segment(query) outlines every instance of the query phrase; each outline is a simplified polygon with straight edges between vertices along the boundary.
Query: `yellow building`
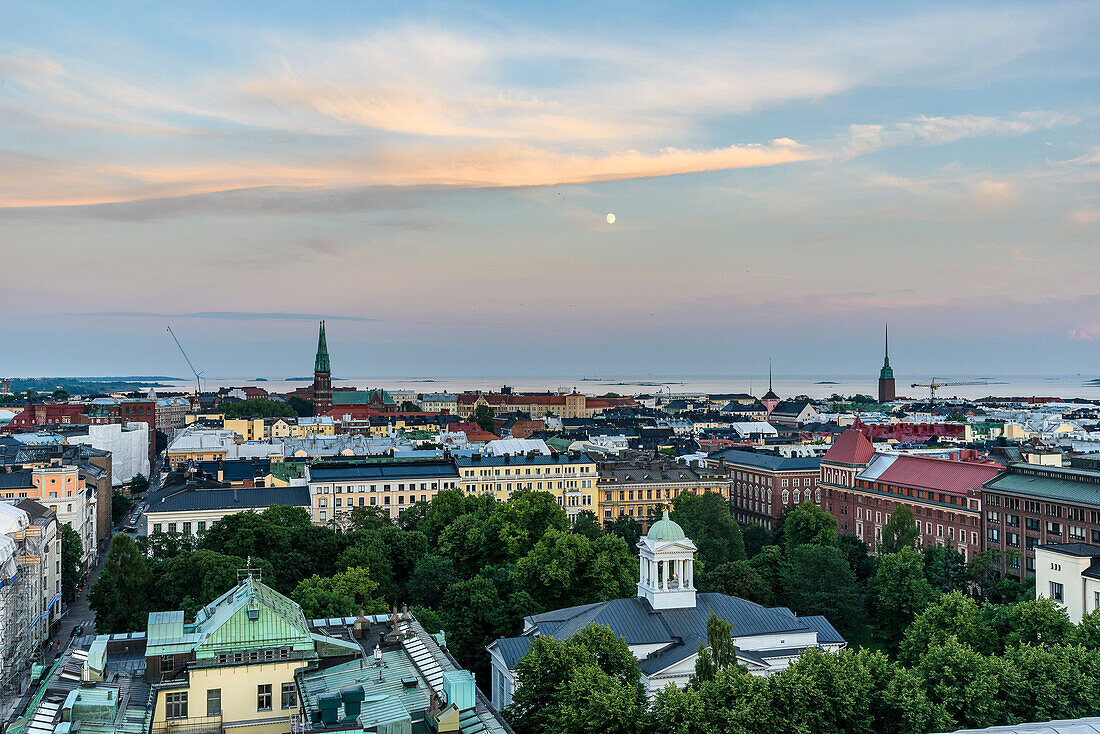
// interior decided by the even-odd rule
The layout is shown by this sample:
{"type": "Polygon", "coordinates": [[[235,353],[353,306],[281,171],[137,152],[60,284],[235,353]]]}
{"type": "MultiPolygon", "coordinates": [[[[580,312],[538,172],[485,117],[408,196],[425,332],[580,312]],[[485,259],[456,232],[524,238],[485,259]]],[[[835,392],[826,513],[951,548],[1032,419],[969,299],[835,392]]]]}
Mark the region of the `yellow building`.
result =
{"type": "Polygon", "coordinates": [[[189,413],[184,416],[184,422],[185,426],[189,426],[198,421],[223,421],[225,417],[224,413],[212,411],[211,412],[197,413],[189,413]]]}
{"type": "Polygon", "coordinates": [[[235,432],[245,441],[261,441],[268,438],[266,427],[266,421],[261,418],[252,419],[242,418],[237,419],[223,419],[223,428],[235,432]]]}
{"type": "Polygon", "coordinates": [[[285,438],[298,437],[297,428],[297,423],[296,419],[278,418],[273,419],[268,419],[267,434],[268,438],[282,439],[285,438]]]}
{"type": "MultiPolygon", "coordinates": [[[[146,649],[146,679],[154,685],[153,731],[189,730],[210,727],[226,734],[285,734],[291,730],[290,719],[299,705],[294,673],[325,657],[362,656],[361,647],[350,641],[313,635],[299,605],[248,575],[237,586],[198,611],[194,624],[185,624],[183,611],[156,612],[149,615],[146,649]]],[[[93,680],[97,671],[102,675],[108,637],[100,636],[88,654],[93,680]],[[102,653],[96,647],[102,639],[102,653]]]]}
{"type": "Polygon", "coordinates": [[[585,453],[564,453],[551,456],[539,454],[493,456],[478,454],[456,458],[455,462],[459,475],[461,488],[468,493],[491,493],[500,501],[506,501],[514,490],[525,489],[550,492],[571,518],[584,510],[597,513],[597,462],[585,453]]]}

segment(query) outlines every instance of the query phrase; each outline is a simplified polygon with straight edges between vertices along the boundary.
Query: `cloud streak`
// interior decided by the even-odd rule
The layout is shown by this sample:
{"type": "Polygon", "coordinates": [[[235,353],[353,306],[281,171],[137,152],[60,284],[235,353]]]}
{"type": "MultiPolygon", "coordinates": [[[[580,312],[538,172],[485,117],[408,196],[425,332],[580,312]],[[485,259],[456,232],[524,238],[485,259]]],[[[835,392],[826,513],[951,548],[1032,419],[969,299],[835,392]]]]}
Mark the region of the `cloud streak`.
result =
{"type": "MultiPolygon", "coordinates": [[[[216,320],[225,321],[307,321],[322,320],[364,322],[376,322],[382,319],[340,315],[332,315],[286,312],[254,312],[220,311],[180,313],[163,313],[139,311],[114,311],[112,312],[95,312],[81,315],[96,317],[127,317],[150,318],[216,320]]],[[[69,314],[74,316],[79,314],[69,314]]]]}

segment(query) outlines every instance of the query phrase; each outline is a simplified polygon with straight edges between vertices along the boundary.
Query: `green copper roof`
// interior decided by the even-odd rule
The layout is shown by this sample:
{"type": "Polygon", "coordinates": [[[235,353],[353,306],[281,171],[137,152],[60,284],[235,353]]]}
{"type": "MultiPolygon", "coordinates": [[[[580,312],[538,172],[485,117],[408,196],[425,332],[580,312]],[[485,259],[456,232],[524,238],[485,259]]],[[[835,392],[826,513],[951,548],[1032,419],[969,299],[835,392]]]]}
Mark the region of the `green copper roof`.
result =
{"type": "Polygon", "coordinates": [[[894,375],[890,363],[888,353],[888,327],[887,325],[884,358],[884,363],[880,373],[879,380],[894,379],[894,375]]]}
{"type": "Polygon", "coordinates": [[[657,542],[673,542],[683,540],[687,537],[681,527],[675,522],[670,519],[667,508],[663,513],[662,519],[653,524],[647,534],[647,539],[657,542]]]}
{"type": "Polygon", "coordinates": [[[315,362],[315,372],[330,372],[330,363],[326,339],[324,321],[320,321],[320,326],[317,352],[315,362]]]}

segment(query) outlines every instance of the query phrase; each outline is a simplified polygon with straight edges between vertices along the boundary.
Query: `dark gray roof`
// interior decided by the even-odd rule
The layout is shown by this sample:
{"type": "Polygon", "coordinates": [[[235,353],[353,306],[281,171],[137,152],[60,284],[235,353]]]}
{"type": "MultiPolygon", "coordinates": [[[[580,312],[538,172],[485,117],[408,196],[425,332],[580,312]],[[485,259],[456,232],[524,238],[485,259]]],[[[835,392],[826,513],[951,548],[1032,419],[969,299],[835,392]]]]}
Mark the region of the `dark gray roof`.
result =
{"type": "Polygon", "coordinates": [[[458,466],[467,468],[480,466],[531,465],[540,465],[582,463],[592,463],[593,459],[585,453],[573,454],[562,453],[555,456],[547,456],[542,454],[506,456],[490,456],[479,453],[480,459],[476,459],[472,456],[455,456],[455,462],[458,466]]]}
{"type": "Polygon", "coordinates": [[[32,477],[32,473],[30,469],[24,469],[19,471],[9,472],[0,472],[0,489],[4,490],[25,489],[33,486],[32,477]]]}
{"type": "Polygon", "coordinates": [[[1062,544],[1046,544],[1038,546],[1039,548],[1071,556],[1092,558],[1100,556],[1100,545],[1094,545],[1083,543],[1066,543],[1062,544]]]}
{"type": "Polygon", "coordinates": [[[303,506],[308,507],[310,503],[308,487],[292,487],[224,489],[189,489],[166,497],[161,501],[151,503],[148,509],[150,513],[230,509],[260,509],[275,505],[303,506]]]}
{"type": "Polygon", "coordinates": [[[771,414],[772,416],[781,415],[796,416],[812,404],[804,401],[794,402],[796,401],[783,401],[776,405],[771,414]]]}
{"type": "Polygon", "coordinates": [[[495,645],[509,670],[513,670],[529,649],[534,639],[531,635],[512,638],[499,638],[490,645],[495,645]]]}
{"type": "Polygon", "coordinates": [[[340,466],[321,465],[310,466],[310,481],[341,481],[427,478],[445,476],[457,476],[457,472],[453,463],[449,461],[431,461],[427,462],[405,462],[352,464],[340,466]]]}
{"type": "Polygon", "coordinates": [[[773,454],[733,449],[727,449],[712,454],[709,458],[715,460],[724,459],[727,464],[746,466],[773,471],[817,471],[820,466],[821,457],[794,457],[788,458],[773,454]]]}
{"type": "Polygon", "coordinates": [[[825,631],[832,641],[843,643],[843,638],[824,620],[809,623],[784,608],[766,608],[746,600],[718,593],[699,593],[696,598],[696,607],[654,611],[647,600],[638,597],[619,599],[574,607],[528,617],[526,621],[541,635],[548,635],[558,639],[566,639],[590,624],[605,625],[631,645],[665,643],[664,647],[639,662],[639,668],[645,675],[661,671],[697,652],[699,644],[706,641],[706,621],[712,611],[721,618],[733,624],[736,636],[750,636],[788,632],[825,631]]]}
{"type": "Polygon", "coordinates": [[[804,616],[799,618],[802,622],[818,631],[818,635],[817,639],[820,644],[841,644],[846,643],[844,639],[831,623],[824,616],[816,615],[811,616],[804,616]]]}
{"type": "Polygon", "coordinates": [[[56,515],[54,511],[34,500],[29,498],[23,498],[14,503],[16,507],[25,511],[31,520],[36,520],[42,518],[50,518],[56,515]]]}

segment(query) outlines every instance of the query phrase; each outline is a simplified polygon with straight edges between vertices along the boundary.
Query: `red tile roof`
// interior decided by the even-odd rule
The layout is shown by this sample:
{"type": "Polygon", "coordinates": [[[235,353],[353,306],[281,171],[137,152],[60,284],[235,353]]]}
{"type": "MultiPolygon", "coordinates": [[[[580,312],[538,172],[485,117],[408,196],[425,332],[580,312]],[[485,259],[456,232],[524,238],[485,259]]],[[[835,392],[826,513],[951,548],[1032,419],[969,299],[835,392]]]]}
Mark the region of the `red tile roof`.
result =
{"type": "Polygon", "coordinates": [[[853,427],[847,430],[838,437],[822,458],[822,462],[832,462],[855,465],[865,465],[874,457],[874,449],[871,443],[859,428],[853,427]]]}
{"type": "Polygon", "coordinates": [[[876,481],[885,484],[923,489],[963,496],[967,495],[968,490],[977,489],[1000,474],[1002,468],[995,464],[958,461],[934,457],[914,455],[899,455],[878,477],[876,481]]]}
{"type": "Polygon", "coordinates": [[[468,442],[485,442],[498,439],[499,437],[491,433],[484,431],[478,424],[471,422],[463,422],[461,423],[453,423],[447,428],[451,432],[461,432],[466,433],[468,442]]]}

